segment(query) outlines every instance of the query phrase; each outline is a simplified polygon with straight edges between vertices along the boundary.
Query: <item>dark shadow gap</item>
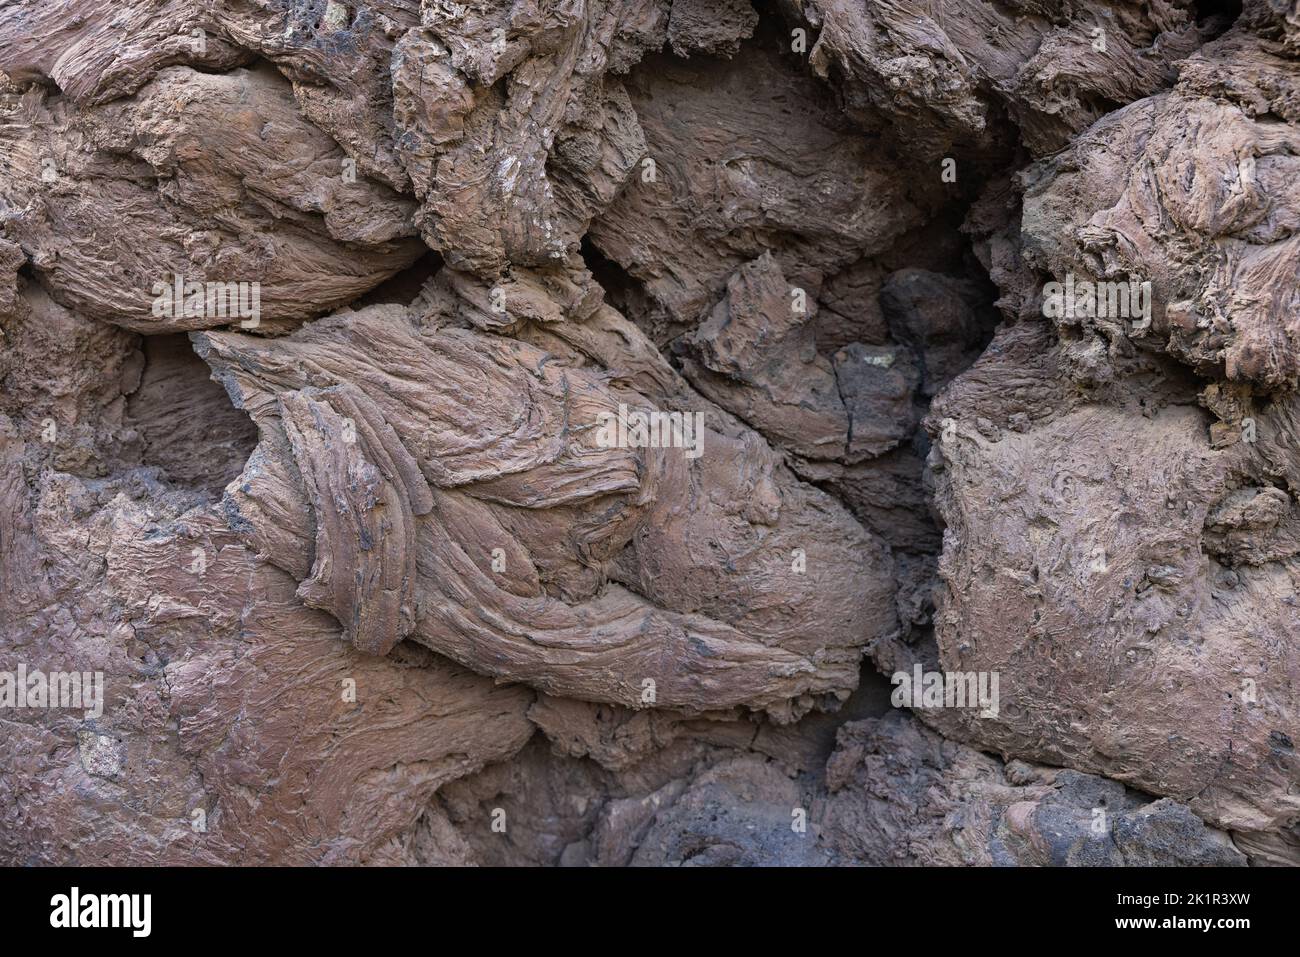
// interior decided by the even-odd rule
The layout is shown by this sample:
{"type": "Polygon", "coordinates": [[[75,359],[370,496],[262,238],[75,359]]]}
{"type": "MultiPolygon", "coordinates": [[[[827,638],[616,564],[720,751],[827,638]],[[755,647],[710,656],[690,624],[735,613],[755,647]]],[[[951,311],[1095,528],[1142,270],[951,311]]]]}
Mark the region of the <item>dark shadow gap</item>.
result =
{"type": "Polygon", "coordinates": [[[128,397],[125,424],[140,436],[140,465],[159,468],[164,478],[173,485],[204,493],[213,501],[219,500],[226,485],[240,474],[257,441],[257,428],[244,412],[234,408],[224,389],[210,379],[210,369],[193,351],[186,333],[144,337],[141,346],[145,359],[139,387],[128,397]]]}
{"type": "Polygon", "coordinates": [[[441,254],[430,249],[410,266],[392,276],[351,303],[349,307],[355,310],[378,304],[393,304],[408,305],[417,298],[425,283],[439,272],[444,264],[441,254]]]}

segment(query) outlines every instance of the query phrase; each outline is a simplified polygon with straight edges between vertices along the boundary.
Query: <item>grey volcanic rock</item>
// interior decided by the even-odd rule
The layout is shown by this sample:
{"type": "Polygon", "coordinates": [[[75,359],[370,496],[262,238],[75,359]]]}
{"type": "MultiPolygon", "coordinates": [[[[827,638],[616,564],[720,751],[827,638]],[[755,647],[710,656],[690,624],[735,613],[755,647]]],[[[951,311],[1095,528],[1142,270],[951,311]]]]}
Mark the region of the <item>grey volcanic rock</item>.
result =
{"type": "Polygon", "coordinates": [[[1016,761],[1006,763],[943,739],[914,722],[894,713],[882,719],[844,724],[826,772],[828,792],[819,835],[837,863],[1005,866],[1233,866],[1246,860],[1225,834],[1208,827],[1184,806],[1167,798],[1151,802],[1113,780],[1016,761]]]}
{"type": "Polygon", "coordinates": [[[426,0],[13,0],[0,20],[0,863],[639,866],[1226,866],[1300,864],[1300,452],[1300,12],[1293,1],[1246,0],[1236,18],[1190,1],[590,0],[580,3],[426,0]]]}

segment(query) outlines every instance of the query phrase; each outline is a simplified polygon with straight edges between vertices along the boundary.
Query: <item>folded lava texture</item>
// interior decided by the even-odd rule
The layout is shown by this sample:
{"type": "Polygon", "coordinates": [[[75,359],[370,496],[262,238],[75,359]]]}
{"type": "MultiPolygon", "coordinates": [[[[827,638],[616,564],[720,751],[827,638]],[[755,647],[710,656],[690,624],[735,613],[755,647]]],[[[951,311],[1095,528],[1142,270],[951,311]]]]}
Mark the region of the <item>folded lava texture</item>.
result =
{"type": "Polygon", "coordinates": [[[1300,865],[1300,4],[1293,0],[576,0],[13,0],[0,11],[0,863],[28,864],[799,865],[1300,865]]]}

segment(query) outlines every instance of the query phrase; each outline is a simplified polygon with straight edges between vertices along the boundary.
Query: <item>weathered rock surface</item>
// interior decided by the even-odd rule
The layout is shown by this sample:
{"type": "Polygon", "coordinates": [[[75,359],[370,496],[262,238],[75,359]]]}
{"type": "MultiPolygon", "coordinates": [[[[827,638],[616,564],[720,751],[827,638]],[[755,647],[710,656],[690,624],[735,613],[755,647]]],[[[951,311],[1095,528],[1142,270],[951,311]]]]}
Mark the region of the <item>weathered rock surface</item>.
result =
{"type": "Polygon", "coordinates": [[[588,0],[578,3],[424,0],[17,0],[0,7],[0,863],[148,864],[1185,866],[1300,863],[1300,593],[1300,6],[1293,0],[1243,2],[796,0],[588,0]],[[899,697],[913,669],[996,689],[991,702],[899,697]],[[1101,291],[1061,309],[1049,283],[1101,291]],[[1126,312],[1098,308],[1122,284],[1126,312]]]}
{"type": "MultiPolygon", "coordinates": [[[[478,331],[416,324],[405,309],[377,306],[317,321],[293,336],[270,340],[232,333],[204,333],[198,347],[237,402],[258,421],[264,440],[228,502],[232,526],[248,533],[267,558],[304,580],[302,599],[335,614],[356,646],[382,655],[407,635],[479,671],[532,684],[549,693],[633,706],[647,702],[694,711],[743,705],[796,716],[815,695],[846,696],[856,683],[860,647],[893,627],[888,554],[830,498],[798,483],[747,429],[731,436],[708,427],[715,416],[703,400],[685,414],[704,416],[699,458],[680,448],[601,448],[599,415],[647,401],[631,390],[614,390],[571,357],[478,331]],[[815,573],[796,573],[790,557],[798,549],[815,573]]],[[[624,322],[625,337],[640,335],[624,322]]]]}
{"type": "Polygon", "coordinates": [[[1034,267],[1061,278],[1148,281],[1154,286],[1150,325],[1121,322],[1111,317],[1063,323],[1161,348],[1209,378],[1223,378],[1269,392],[1292,389],[1300,373],[1296,345],[1300,330],[1300,188],[1297,184],[1300,80],[1295,62],[1279,44],[1232,32],[1183,62],[1174,89],[1117,111],[1078,138],[1063,155],[1028,171],[1023,233],[1025,256],[1034,267]]]}
{"type": "MultiPolygon", "coordinates": [[[[214,76],[177,66],[163,71],[132,99],[80,110],[64,99],[33,90],[0,98],[0,159],[7,171],[0,193],[0,219],[56,301],[87,316],[148,333],[228,324],[233,317],[250,327],[305,319],[351,300],[413,262],[424,250],[410,235],[412,205],[381,185],[345,181],[344,151],[298,115],[286,82],[277,75],[243,70],[214,76]],[[195,295],[190,283],[259,284],[256,313],[227,300],[215,311],[204,288],[195,295]],[[172,294],[179,282],[183,301],[172,294]]],[[[253,306],[251,291],[239,301],[253,306]]]]}
{"type": "Polygon", "coordinates": [[[518,758],[443,788],[406,842],[412,859],[425,864],[518,864],[578,866],[936,866],[1235,866],[1246,861],[1227,834],[1208,827],[1184,806],[1170,799],[1150,800],[1104,778],[1015,761],[1008,764],[942,738],[900,713],[841,724],[832,753],[817,755],[803,767],[791,757],[811,749],[774,748],[760,740],[729,739],[717,728],[692,726],[632,768],[608,767],[599,756],[555,755],[535,741],[518,758]]]}
{"type": "Polygon", "coordinates": [[[1035,154],[1052,153],[1113,108],[1155,92],[1172,81],[1176,63],[1200,45],[1194,4],[1186,0],[1131,3],[1116,2],[1046,3],[1030,0],[930,4],[919,0],[858,4],[843,0],[783,0],[793,22],[810,26],[817,34],[807,56],[816,75],[834,80],[849,117],[870,123],[882,112],[891,117],[913,147],[928,158],[955,147],[978,151],[996,148],[999,139],[1015,133],[1035,154]]]}
{"type": "Polygon", "coordinates": [[[626,88],[644,134],[646,160],[606,212],[593,222],[590,234],[594,247],[641,283],[648,298],[644,321],[676,331],[694,326],[709,314],[737,268],[769,252],[787,279],[814,294],[825,276],[867,255],[882,252],[909,228],[920,224],[929,196],[912,194],[910,180],[894,175],[898,162],[878,135],[865,136],[848,125],[829,101],[826,91],[774,48],[767,35],[730,60],[653,58],[631,75],[626,88]]]}
{"type": "Polygon", "coordinates": [[[1290,743],[1299,731],[1295,706],[1297,616],[1294,475],[1289,449],[1294,448],[1295,410],[1285,401],[1259,414],[1260,441],[1213,448],[1210,418],[1179,371],[1133,358],[1130,380],[1084,393],[1070,380],[1083,343],[1059,342],[1039,323],[1004,331],[981,360],[936,401],[931,420],[939,440],[932,455],[938,503],[947,527],[940,570],[945,583],[937,632],[940,663],[949,670],[1002,672],[1002,714],[970,723],[968,735],[988,748],[1105,774],[1146,790],[1179,798],[1211,821],[1245,830],[1270,829],[1294,820],[1296,767],[1290,743]]]}

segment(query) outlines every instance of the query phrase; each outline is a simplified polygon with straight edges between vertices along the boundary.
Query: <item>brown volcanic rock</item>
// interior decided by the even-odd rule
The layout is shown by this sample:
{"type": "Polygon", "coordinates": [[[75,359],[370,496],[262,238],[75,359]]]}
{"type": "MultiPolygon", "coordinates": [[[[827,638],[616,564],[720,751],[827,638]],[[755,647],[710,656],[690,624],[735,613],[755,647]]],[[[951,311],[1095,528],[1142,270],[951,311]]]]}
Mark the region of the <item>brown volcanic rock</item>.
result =
{"type": "MultiPolygon", "coordinates": [[[[948,669],[1002,672],[1004,707],[997,719],[955,720],[935,714],[936,725],[1002,752],[1097,772],[1186,803],[1205,819],[1245,832],[1285,830],[1296,822],[1296,656],[1296,496],[1293,321],[1300,311],[1295,273],[1293,161],[1295,65],[1283,42],[1234,31],[1181,63],[1173,89],[1103,117],[1063,153],[1028,171],[1020,245],[1029,265],[1055,280],[1152,281],[1154,300],[1150,325],[1133,316],[1053,315],[1059,338],[1036,322],[1003,331],[983,359],[937,398],[929,420],[937,502],[946,525],[937,627],[938,661],[948,669]],[[1210,379],[1197,381],[1164,355],[1210,379]]],[[[1043,303],[1030,273],[1006,270],[1008,301],[1043,303]]],[[[914,653],[889,645],[882,653],[888,667],[908,665],[914,653]]]]}
{"type": "Polygon", "coordinates": [[[370,861],[410,826],[439,783],[513,754],[532,734],[524,715],[533,697],[525,689],[502,687],[415,648],[383,660],[354,651],[340,641],[336,622],[296,600],[294,579],[257,558],[230,533],[209,491],[237,474],[251,444],[235,427],[250,425],[208,378],[201,360],[166,337],[137,348],[137,337],[62,309],[22,279],[0,322],[5,337],[0,511],[0,639],[6,672],[70,670],[103,674],[103,709],[5,709],[1,785],[0,857],[14,863],[341,863],[370,861]]]}
{"type": "Polygon", "coordinates": [[[1210,422],[1176,371],[1134,361],[1131,377],[1090,393],[1070,390],[1068,378],[1082,343],[1059,342],[1040,323],[1007,329],[979,362],[937,400],[931,414],[937,501],[946,524],[937,630],[940,663],[950,670],[1000,672],[1002,705],[997,718],[960,720],[961,732],[985,748],[1107,775],[1153,793],[1172,796],[1223,827],[1264,831],[1295,820],[1297,766],[1289,743],[1300,732],[1296,709],[1296,522],[1293,402],[1279,403],[1259,415],[1261,440],[1216,450],[1210,442],[1210,422]]]}
{"type": "Polygon", "coordinates": [[[642,0],[601,0],[581,7],[518,11],[503,3],[480,9],[451,4],[426,14],[424,30],[407,32],[398,45],[392,63],[397,148],[422,204],[416,220],[427,243],[455,267],[491,277],[499,277],[509,264],[538,267],[563,263],[575,252],[592,216],[610,204],[646,150],[638,119],[616,75],[625,73],[646,52],[664,44],[667,4],[642,0]]]}
{"type": "Polygon", "coordinates": [[[520,342],[454,327],[416,326],[405,309],[377,306],[319,321],[294,336],[270,341],[233,333],[206,333],[198,347],[263,432],[259,454],[229,494],[232,520],[272,561],[304,580],[303,601],[333,611],[357,646],[382,654],[407,635],[480,671],[533,684],[549,693],[634,706],[650,703],[693,711],[742,705],[797,716],[818,696],[845,696],[855,684],[861,647],[893,626],[888,554],[829,498],[795,482],[754,434],[718,422],[703,399],[685,413],[704,415],[700,457],[683,448],[601,448],[599,416],[648,403],[631,390],[615,390],[574,360],[520,342]],[[315,552],[309,579],[303,558],[315,552]]]}
{"type": "Polygon", "coordinates": [[[1152,800],[1104,778],[1016,761],[1007,763],[943,738],[901,713],[843,723],[826,751],[801,769],[786,751],[722,734],[719,725],[686,727],[630,767],[548,750],[535,740],[517,758],[443,787],[416,827],[400,842],[417,861],[428,864],[611,866],[864,866],[1240,866],[1247,861],[1230,836],[1207,826],[1184,806],[1169,799],[1152,800]]]}
{"type": "Polygon", "coordinates": [[[274,324],[305,319],[356,297],[416,260],[424,248],[409,237],[412,205],[381,185],[344,181],[343,151],[298,116],[286,83],[275,75],[240,70],[217,77],[177,66],[162,72],[131,101],[79,110],[65,99],[32,91],[0,99],[0,155],[8,170],[0,189],[6,233],[21,248],[56,300],[86,315],[145,332],[210,327],[249,317],[252,311],[165,309],[158,298],[176,282],[260,283],[258,319],[274,324]],[[110,240],[116,255],[109,261],[102,253],[110,240]]]}
{"type": "Polygon", "coordinates": [[[1138,102],[1103,119],[1060,156],[1028,171],[1023,230],[1024,253],[1032,265],[1063,280],[1068,272],[1084,279],[1150,281],[1155,292],[1150,327],[1102,317],[1067,323],[1163,349],[1203,373],[1272,391],[1293,386],[1300,372],[1296,359],[1300,317],[1300,178],[1300,107],[1300,71],[1281,46],[1234,31],[1180,64],[1180,79],[1170,92],[1138,102]]]}
{"type": "Polygon", "coordinates": [[[1296,143],[1300,23],[1294,3],[1248,0],[1234,25],[1187,0],[947,2],[784,0],[771,10],[740,0],[592,0],[583,4],[354,0],[17,0],[0,8],[0,768],[0,861],[11,863],[710,865],[1088,865],[1298,863],[1296,585],[1300,552],[1296,143]],[[889,708],[888,674],[917,666],[999,675],[997,710],[889,708]],[[1042,320],[1043,284],[1074,279],[1153,282],[1152,323],[1089,315],[1042,320]],[[103,673],[104,707],[18,707],[10,695],[16,668],[103,673]],[[261,322],[211,308],[156,312],[157,284],[257,282],[261,322]],[[639,414],[666,416],[667,428],[639,436],[639,414]]]}
{"type": "Polygon", "coordinates": [[[420,22],[420,5],[414,0],[375,0],[351,6],[327,0],[287,5],[270,0],[132,0],[109,5],[81,0],[17,0],[0,11],[0,69],[17,82],[50,81],[79,105],[103,103],[133,94],[163,68],[176,64],[222,70],[251,62],[258,54],[273,62],[293,84],[294,100],[309,121],[333,137],[364,173],[398,190],[410,185],[395,154],[390,59],[396,40],[420,22]]]}
{"type": "Polygon", "coordinates": [[[763,39],[746,46],[744,53],[728,61],[696,58],[683,62],[661,57],[648,60],[627,81],[628,95],[644,132],[647,159],[616,200],[591,226],[593,245],[642,283],[653,304],[647,319],[692,328],[711,311],[736,269],[770,250],[785,277],[814,296],[823,276],[888,247],[892,240],[922,221],[921,200],[909,194],[908,179],[896,175],[897,163],[876,136],[865,137],[847,125],[827,100],[827,94],[763,39]]]}
{"type": "Polygon", "coordinates": [[[0,855],[14,863],[362,863],[411,824],[439,783],[515,752],[532,730],[523,716],[532,696],[518,688],[502,688],[431,656],[378,659],[353,651],[339,641],[337,624],[295,599],[293,579],[257,559],[229,533],[212,509],[205,510],[135,472],[116,480],[81,480],[57,472],[41,472],[45,492],[33,498],[23,478],[23,450],[9,437],[4,452],[15,469],[3,486],[5,596],[0,616],[7,666],[24,661],[29,669],[103,672],[104,713],[30,710],[6,714],[0,855]]]}
{"type": "Polygon", "coordinates": [[[1038,155],[1054,152],[1115,106],[1155,92],[1173,79],[1174,64],[1201,43],[1191,1],[1126,3],[1119,0],[1092,0],[1064,4],[1025,0],[991,3],[974,0],[936,4],[914,0],[861,4],[846,0],[783,0],[791,22],[811,27],[809,62],[818,76],[834,79],[848,115],[870,124],[880,112],[891,116],[912,147],[931,157],[953,149],[983,151],[996,148],[1009,132],[1003,115],[1008,113],[1025,145],[1038,155]]]}

